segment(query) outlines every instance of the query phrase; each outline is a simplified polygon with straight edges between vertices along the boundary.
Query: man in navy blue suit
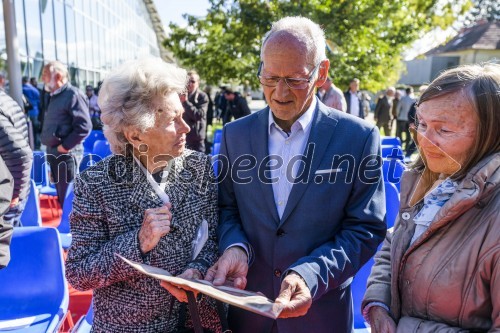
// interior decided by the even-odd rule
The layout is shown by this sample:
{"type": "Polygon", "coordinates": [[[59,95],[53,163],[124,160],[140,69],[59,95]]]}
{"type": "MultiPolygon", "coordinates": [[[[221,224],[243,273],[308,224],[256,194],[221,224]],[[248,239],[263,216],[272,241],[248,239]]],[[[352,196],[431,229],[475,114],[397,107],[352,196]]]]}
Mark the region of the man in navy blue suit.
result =
{"type": "Polygon", "coordinates": [[[218,230],[221,258],[207,273],[206,279],[218,285],[227,284],[263,293],[284,307],[277,321],[233,307],[229,311],[229,324],[234,332],[351,332],[353,319],[350,284],[354,275],[374,253],[385,235],[385,203],[381,170],[379,134],[377,128],[356,117],[325,106],[315,96],[315,88],[322,86],[327,78],[330,61],[326,58],[324,33],[318,25],[304,17],[287,17],[275,23],[265,37],[261,52],[261,63],[258,73],[269,107],[231,123],[224,128],[220,154],[219,195],[220,224],[218,230]]]}

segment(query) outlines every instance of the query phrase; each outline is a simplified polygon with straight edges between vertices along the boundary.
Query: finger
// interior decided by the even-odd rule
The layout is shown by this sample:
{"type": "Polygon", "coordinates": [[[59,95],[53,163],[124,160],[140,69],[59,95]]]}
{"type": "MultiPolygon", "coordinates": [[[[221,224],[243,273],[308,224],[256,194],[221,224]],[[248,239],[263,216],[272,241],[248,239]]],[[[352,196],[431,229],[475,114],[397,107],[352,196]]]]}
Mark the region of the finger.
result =
{"type": "Polygon", "coordinates": [[[189,268],[191,269],[188,269],[178,276],[187,279],[201,279],[202,277],[201,273],[198,270],[189,268]]]}
{"type": "Polygon", "coordinates": [[[214,285],[219,285],[217,286],[224,285],[224,283],[225,283],[229,267],[229,265],[228,261],[221,258],[220,262],[219,262],[218,266],[213,282],[214,285]]]}
{"type": "Polygon", "coordinates": [[[233,284],[234,287],[240,289],[245,289],[247,283],[247,279],[244,277],[238,277],[234,279],[233,284]]]}
{"type": "Polygon", "coordinates": [[[211,282],[213,282],[215,278],[218,267],[218,263],[215,264],[207,270],[207,272],[205,276],[205,280],[211,282]]]}
{"type": "Polygon", "coordinates": [[[187,296],[186,292],[182,289],[174,285],[164,281],[160,281],[160,285],[164,288],[174,297],[180,302],[188,303],[187,302],[187,296]]]}
{"type": "Polygon", "coordinates": [[[311,299],[303,295],[292,294],[292,296],[290,302],[286,304],[284,309],[285,314],[288,318],[302,316],[306,314],[311,305],[311,299]]]}

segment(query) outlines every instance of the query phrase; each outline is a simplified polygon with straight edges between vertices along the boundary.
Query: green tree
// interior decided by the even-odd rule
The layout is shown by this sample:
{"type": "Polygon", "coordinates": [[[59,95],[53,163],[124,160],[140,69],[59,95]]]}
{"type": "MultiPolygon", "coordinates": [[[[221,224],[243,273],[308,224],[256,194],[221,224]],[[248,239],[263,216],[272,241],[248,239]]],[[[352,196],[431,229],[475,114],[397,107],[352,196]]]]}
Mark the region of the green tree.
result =
{"type": "Polygon", "coordinates": [[[463,11],[466,0],[460,6],[448,4],[440,5],[438,0],[395,0],[391,1],[369,0],[242,0],[238,1],[218,0],[210,0],[211,6],[204,18],[185,15],[189,27],[183,28],[170,23],[171,34],[164,42],[184,67],[196,69],[208,84],[217,84],[221,82],[249,82],[252,87],[258,86],[256,74],[259,63],[259,53],[263,36],[270,28],[273,21],[285,16],[301,15],[309,18],[321,25],[326,34],[332,73],[337,84],[342,88],[346,88],[351,78],[356,77],[362,80],[362,89],[379,90],[396,81],[399,74],[402,50],[435,26],[445,28],[453,23],[454,17],[463,11]]]}
{"type": "Polygon", "coordinates": [[[473,6],[466,16],[465,21],[465,25],[470,26],[474,25],[479,21],[485,20],[489,22],[496,22],[500,21],[500,2],[497,0],[473,0],[473,6]]]}

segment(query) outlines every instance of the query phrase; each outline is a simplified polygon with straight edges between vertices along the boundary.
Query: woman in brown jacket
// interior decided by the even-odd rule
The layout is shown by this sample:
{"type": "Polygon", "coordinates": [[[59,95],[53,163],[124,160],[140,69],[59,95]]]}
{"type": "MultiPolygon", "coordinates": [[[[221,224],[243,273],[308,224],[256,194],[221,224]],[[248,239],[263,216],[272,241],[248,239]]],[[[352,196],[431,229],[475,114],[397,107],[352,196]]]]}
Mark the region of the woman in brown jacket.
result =
{"type": "Polygon", "coordinates": [[[389,232],[381,250],[377,253],[363,302],[363,313],[371,325],[371,332],[500,332],[500,136],[500,64],[465,65],[445,72],[434,80],[421,97],[417,110],[416,140],[421,154],[413,169],[405,173],[402,179],[400,212],[393,232],[389,232]]]}

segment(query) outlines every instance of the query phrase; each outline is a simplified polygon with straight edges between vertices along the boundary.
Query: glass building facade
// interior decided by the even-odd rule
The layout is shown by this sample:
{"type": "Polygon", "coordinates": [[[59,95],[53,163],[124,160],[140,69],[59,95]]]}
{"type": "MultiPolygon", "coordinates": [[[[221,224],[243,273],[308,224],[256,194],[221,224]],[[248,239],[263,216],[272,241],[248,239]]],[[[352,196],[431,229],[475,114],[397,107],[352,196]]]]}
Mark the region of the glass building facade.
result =
{"type": "MultiPolygon", "coordinates": [[[[146,56],[160,56],[167,61],[173,61],[165,58],[165,54],[160,44],[164,34],[154,6],[151,0],[14,0],[18,43],[22,76],[40,78],[44,62],[58,60],[67,65],[69,70],[71,83],[83,89],[87,85],[97,86],[97,82],[102,80],[107,72],[124,61],[146,56]]],[[[5,69],[7,56],[6,47],[5,30],[0,28],[0,69],[5,69]]],[[[4,27],[2,7],[0,5],[0,25],[4,27]]]]}

